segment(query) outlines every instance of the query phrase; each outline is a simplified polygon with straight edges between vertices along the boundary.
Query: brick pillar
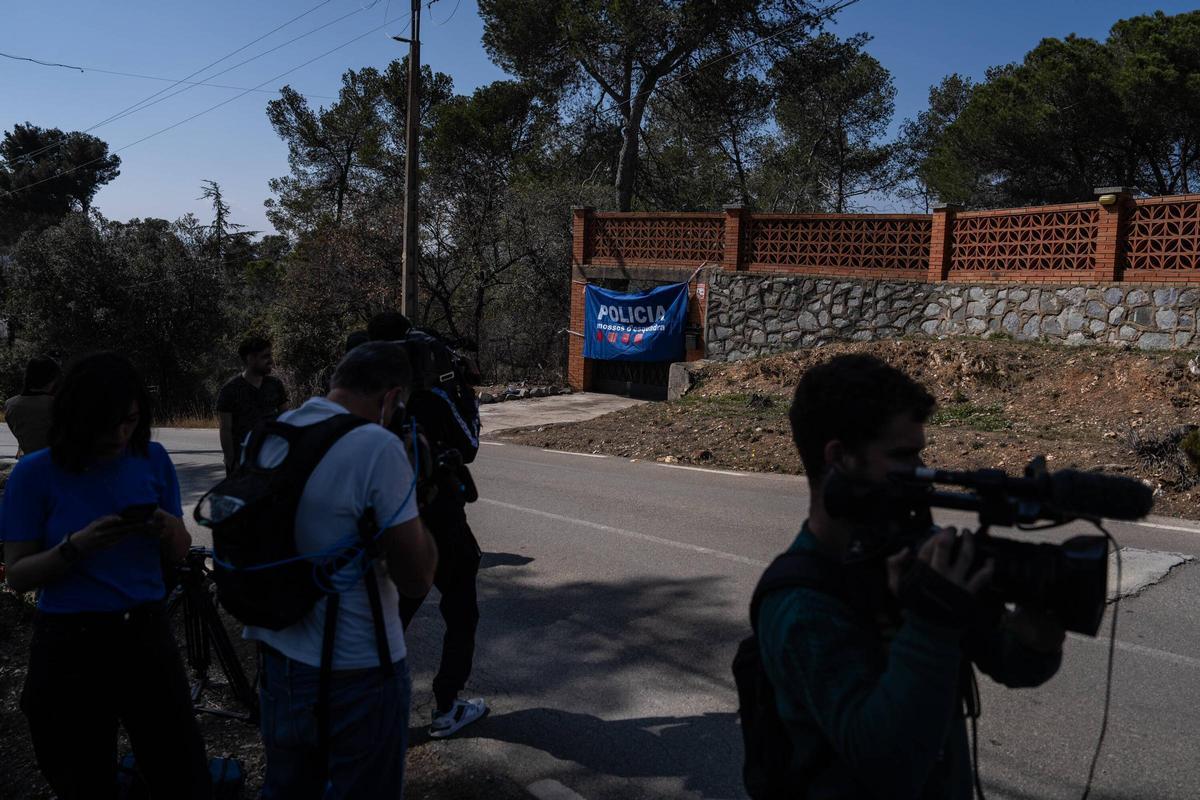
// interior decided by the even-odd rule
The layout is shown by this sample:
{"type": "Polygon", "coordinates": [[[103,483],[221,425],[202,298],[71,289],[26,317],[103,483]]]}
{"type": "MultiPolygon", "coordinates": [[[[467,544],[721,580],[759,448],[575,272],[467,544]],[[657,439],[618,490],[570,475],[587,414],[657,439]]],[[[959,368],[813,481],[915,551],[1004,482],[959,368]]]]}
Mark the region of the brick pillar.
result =
{"type": "Polygon", "coordinates": [[[585,299],[585,285],[573,280],[571,286],[571,306],[568,339],[568,384],[574,391],[587,391],[591,385],[591,361],[583,357],[583,339],[581,335],[584,331],[585,299]]]}
{"type": "Polygon", "coordinates": [[[746,269],[742,256],[742,224],[745,218],[745,210],[741,204],[731,204],[724,206],[725,219],[724,234],[724,256],[722,260],[722,268],[730,271],[746,269]]]}
{"type": "Polygon", "coordinates": [[[1124,264],[1124,258],[1126,225],[1132,197],[1131,191],[1125,187],[1115,186],[1094,188],[1100,208],[1099,227],[1095,244],[1096,280],[1103,283],[1121,281],[1124,264]]]}
{"type": "Polygon", "coordinates": [[[588,223],[594,211],[592,207],[572,206],[573,225],[572,236],[572,266],[576,267],[589,262],[591,250],[587,237],[590,233],[588,223]]]}
{"type": "Polygon", "coordinates": [[[954,205],[944,204],[933,207],[932,230],[927,281],[931,283],[942,282],[948,279],[951,264],[953,223],[955,214],[962,207],[954,205]]]}
{"type": "Polygon", "coordinates": [[[584,296],[585,284],[577,282],[585,279],[580,268],[590,260],[591,248],[587,238],[590,233],[589,224],[594,208],[578,206],[572,208],[572,266],[571,303],[568,339],[568,358],[567,383],[574,391],[588,391],[591,383],[591,363],[583,357],[583,337],[577,334],[583,334],[584,326],[585,300],[584,296]]]}

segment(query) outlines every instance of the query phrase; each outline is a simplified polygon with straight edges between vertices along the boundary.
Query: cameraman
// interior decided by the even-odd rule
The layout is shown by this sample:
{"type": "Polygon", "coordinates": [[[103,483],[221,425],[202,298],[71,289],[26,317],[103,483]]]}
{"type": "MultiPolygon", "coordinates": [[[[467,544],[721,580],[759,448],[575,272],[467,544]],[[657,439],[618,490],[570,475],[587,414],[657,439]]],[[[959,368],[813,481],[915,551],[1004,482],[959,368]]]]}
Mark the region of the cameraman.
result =
{"type": "MultiPolygon", "coordinates": [[[[437,474],[446,468],[435,471],[437,493],[422,509],[421,516],[438,545],[439,560],[434,583],[441,596],[439,608],[446,626],[439,668],[432,685],[436,704],[428,734],[434,738],[447,738],[488,712],[483,698],[463,700],[458,697],[471,673],[479,615],[476,582],[481,556],[480,548],[468,524],[465,511],[466,502],[460,480],[455,475],[437,474]]],[[[417,421],[436,458],[439,453],[457,450],[464,464],[472,462],[478,449],[479,422],[477,398],[459,369],[453,384],[414,390],[407,407],[409,417],[417,421]]],[[[397,341],[407,338],[412,329],[409,320],[398,312],[378,313],[367,325],[371,340],[397,341]]],[[[400,613],[406,631],[425,597],[400,599],[400,613]]],[[[443,349],[442,356],[450,356],[447,345],[426,335],[423,340],[443,349]]],[[[403,422],[393,422],[392,431],[402,433],[403,422]]]]}
{"type": "Polygon", "coordinates": [[[973,567],[974,541],[968,532],[956,543],[955,531],[944,528],[916,548],[887,547],[887,535],[829,515],[822,498],[826,478],[835,469],[861,481],[884,482],[891,471],[922,465],[926,422],[936,403],[926,390],[901,372],[870,356],[841,356],[808,371],[798,384],[789,417],[811,491],[810,515],[788,552],[808,551],[845,589],[843,596],[807,588],[780,589],[765,596],[759,614],[760,649],[791,744],[795,796],[807,798],[909,798],[968,800],[973,779],[963,703],[972,684],[971,663],[1008,688],[1037,686],[1052,678],[1060,665],[1064,629],[1050,616],[1023,611],[1009,613],[986,597],[993,564],[973,567]]]}

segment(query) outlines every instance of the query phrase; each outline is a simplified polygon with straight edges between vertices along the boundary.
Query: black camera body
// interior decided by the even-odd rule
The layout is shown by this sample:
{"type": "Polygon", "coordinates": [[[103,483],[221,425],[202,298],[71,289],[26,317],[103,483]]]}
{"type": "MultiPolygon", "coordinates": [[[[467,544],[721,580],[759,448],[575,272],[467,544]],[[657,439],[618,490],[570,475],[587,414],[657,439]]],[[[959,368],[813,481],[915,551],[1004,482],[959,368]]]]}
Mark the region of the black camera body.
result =
{"type": "Polygon", "coordinates": [[[1075,536],[1060,544],[1037,543],[992,536],[989,527],[1054,527],[1079,519],[1098,522],[1101,518],[1138,519],[1149,513],[1153,500],[1151,490],[1139,481],[1123,477],[1067,470],[1051,474],[1039,456],[1019,478],[995,469],[957,472],[920,468],[892,474],[886,484],[869,484],[833,471],[827,478],[822,499],[832,517],[853,520],[864,533],[851,544],[850,560],[881,558],[922,543],[933,533],[932,507],[976,512],[980,525],[976,535],[976,567],[991,558],[995,566],[989,592],[999,600],[1054,612],[1065,628],[1094,637],[1099,629],[1107,599],[1108,537],[1096,535],[1075,536]],[[939,491],[937,484],[955,485],[969,491],[939,491]]]}
{"type": "Polygon", "coordinates": [[[412,391],[441,389],[448,392],[460,385],[473,386],[479,383],[478,371],[469,359],[457,352],[456,344],[443,339],[434,332],[414,328],[409,331],[404,338],[396,341],[406,349],[413,373],[412,391]]]}
{"type": "MultiPolygon", "coordinates": [[[[457,349],[478,350],[471,340],[448,341],[433,331],[413,328],[401,339],[395,341],[404,347],[412,369],[412,393],[431,392],[441,395],[447,402],[457,406],[465,399],[474,400],[473,387],[480,383],[479,372],[470,359],[459,353],[457,349]]],[[[395,420],[391,429],[404,440],[416,473],[418,503],[423,512],[438,496],[452,496],[470,504],[478,499],[477,489],[461,451],[425,435],[422,425],[407,413],[404,418],[395,420]]]]}

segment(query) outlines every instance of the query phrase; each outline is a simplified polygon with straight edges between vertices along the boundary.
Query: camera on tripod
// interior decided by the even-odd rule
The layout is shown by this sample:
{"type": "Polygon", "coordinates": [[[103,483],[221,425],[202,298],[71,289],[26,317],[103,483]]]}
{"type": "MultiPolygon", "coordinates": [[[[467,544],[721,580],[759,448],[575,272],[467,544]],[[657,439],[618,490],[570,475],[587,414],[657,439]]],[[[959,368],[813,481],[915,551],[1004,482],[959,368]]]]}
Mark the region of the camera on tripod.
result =
{"type": "Polygon", "coordinates": [[[1140,481],[1123,477],[1069,470],[1050,473],[1042,456],[1027,465],[1023,476],[1011,476],[998,469],[957,472],[922,467],[893,473],[885,484],[867,483],[835,471],[828,476],[822,497],[831,516],[858,522],[865,534],[851,546],[852,559],[864,559],[889,555],[921,543],[933,533],[932,507],[968,511],[978,514],[975,568],[991,558],[995,565],[990,590],[999,600],[1052,611],[1066,629],[1095,637],[1101,623],[1107,598],[1108,536],[1078,535],[1060,544],[1033,543],[989,535],[989,528],[997,525],[1032,530],[1056,527],[1076,520],[1139,519],[1151,512],[1153,492],[1140,481]],[[958,487],[967,491],[949,491],[936,488],[938,484],[958,487]]]}

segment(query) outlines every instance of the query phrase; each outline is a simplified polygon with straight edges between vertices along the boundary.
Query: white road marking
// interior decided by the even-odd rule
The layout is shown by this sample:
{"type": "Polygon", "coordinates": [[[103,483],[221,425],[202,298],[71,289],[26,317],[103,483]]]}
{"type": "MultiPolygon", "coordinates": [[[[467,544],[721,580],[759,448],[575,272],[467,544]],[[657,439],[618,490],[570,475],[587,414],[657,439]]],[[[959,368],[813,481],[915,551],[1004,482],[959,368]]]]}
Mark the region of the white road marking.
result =
{"type": "Polygon", "coordinates": [[[547,448],[542,448],[543,452],[562,454],[595,458],[607,458],[608,456],[604,454],[591,453],[587,453],[572,451],[559,450],[547,448]]]}
{"type": "MultiPolygon", "coordinates": [[[[1115,645],[1117,650],[1151,657],[1181,666],[1200,668],[1200,658],[1191,657],[1142,645],[1118,640],[1115,645]]],[[[1067,634],[1068,638],[1074,641],[1091,643],[1101,645],[1107,648],[1111,640],[1106,637],[1099,636],[1094,638],[1072,632],[1067,634]]],[[[1104,623],[1106,628],[1108,623],[1104,623]]]]}
{"type": "Polygon", "coordinates": [[[766,567],[767,562],[713,549],[642,533],[628,530],[540,510],[507,503],[487,498],[479,498],[478,503],[484,503],[549,519],[581,526],[608,533],[706,555],[754,567],[766,567]]]}
{"type": "Polygon", "coordinates": [[[481,441],[480,444],[485,445],[501,447],[506,446],[505,443],[496,442],[490,441],[481,441]]]}
{"type": "Polygon", "coordinates": [[[1170,531],[1200,534],[1200,529],[1189,527],[1178,526],[1155,523],[1133,521],[1126,523],[1130,525],[1170,531]]]}
{"type": "Polygon", "coordinates": [[[661,467],[686,470],[739,477],[746,477],[752,473],[707,468],[658,462],[653,462],[661,467]]]}
{"type": "MultiPolygon", "coordinates": [[[[480,498],[480,502],[553,520],[577,525],[630,538],[706,555],[754,567],[767,567],[767,562],[699,546],[558,514],[508,503],[488,498],[480,498]]],[[[1126,652],[1151,657],[1181,666],[1200,668],[1200,659],[1133,643],[1117,640],[1115,649],[1126,652]]],[[[1068,637],[1073,640],[1108,646],[1110,640],[1105,637],[1089,637],[1069,632],[1068,637]]],[[[569,798],[573,795],[541,795],[527,787],[535,796],[546,799],[569,798]]],[[[537,785],[547,782],[539,781],[537,785]]],[[[1172,556],[1177,554],[1164,554],[1172,556]]]]}
{"type": "Polygon", "coordinates": [[[583,797],[556,780],[550,779],[543,779],[526,786],[527,791],[539,800],[585,800],[583,797]]]}

